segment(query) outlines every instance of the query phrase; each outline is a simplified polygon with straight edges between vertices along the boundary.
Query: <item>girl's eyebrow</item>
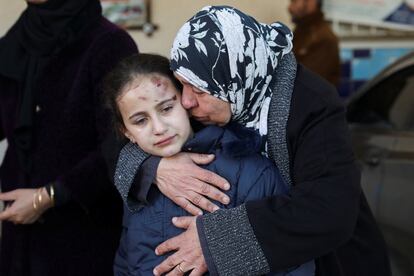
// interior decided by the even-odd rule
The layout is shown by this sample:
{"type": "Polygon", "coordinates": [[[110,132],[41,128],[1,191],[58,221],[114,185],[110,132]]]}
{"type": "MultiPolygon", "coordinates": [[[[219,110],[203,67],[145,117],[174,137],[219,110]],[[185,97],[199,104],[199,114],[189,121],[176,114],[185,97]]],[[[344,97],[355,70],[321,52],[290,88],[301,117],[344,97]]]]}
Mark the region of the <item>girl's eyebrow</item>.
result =
{"type": "Polygon", "coordinates": [[[177,100],[177,96],[175,94],[174,96],[168,99],[162,101],[156,105],[158,107],[166,103],[167,102],[171,101],[175,101],[177,100]]]}
{"type": "MultiPolygon", "coordinates": [[[[177,99],[177,95],[175,95],[172,97],[162,101],[155,106],[157,107],[162,106],[164,104],[170,101],[176,101],[177,99]]],[[[139,111],[135,113],[128,117],[130,118],[127,119],[131,119],[136,116],[140,115],[145,112],[143,112],[139,111]]]]}

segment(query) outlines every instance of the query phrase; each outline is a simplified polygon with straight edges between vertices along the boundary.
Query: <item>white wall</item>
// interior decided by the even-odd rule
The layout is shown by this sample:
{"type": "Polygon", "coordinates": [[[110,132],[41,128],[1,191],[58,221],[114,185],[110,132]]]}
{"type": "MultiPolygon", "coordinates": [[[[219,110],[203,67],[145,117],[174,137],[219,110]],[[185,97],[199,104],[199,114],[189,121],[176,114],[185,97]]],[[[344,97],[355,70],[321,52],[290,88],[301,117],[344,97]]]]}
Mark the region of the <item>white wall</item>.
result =
{"type": "Polygon", "coordinates": [[[172,1],[164,0],[153,0],[151,8],[152,12],[152,22],[157,25],[159,29],[150,37],[139,31],[133,31],[131,34],[139,46],[141,52],[151,52],[169,56],[169,50],[176,33],[183,23],[203,7],[207,5],[228,5],[233,6],[251,15],[261,22],[267,23],[271,23],[275,21],[281,21],[290,25],[290,18],[287,9],[289,0],[210,0],[176,0],[172,1]]]}
{"type": "MultiPolygon", "coordinates": [[[[174,37],[181,25],[197,11],[207,5],[227,5],[234,6],[247,13],[255,17],[261,22],[270,23],[276,21],[281,21],[287,24],[291,24],[287,10],[287,6],[290,0],[192,0],[176,0],[172,1],[164,0],[151,0],[152,22],[158,26],[158,30],[150,37],[146,36],[142,31],[134,31],[130,32],[142,52],[147,52],[158,53],[167,56],[174,37]]],[[[0,0],[0,36],[2,36],[16,20],[26,6],[25,1],[21,0],[0,0]]]]}

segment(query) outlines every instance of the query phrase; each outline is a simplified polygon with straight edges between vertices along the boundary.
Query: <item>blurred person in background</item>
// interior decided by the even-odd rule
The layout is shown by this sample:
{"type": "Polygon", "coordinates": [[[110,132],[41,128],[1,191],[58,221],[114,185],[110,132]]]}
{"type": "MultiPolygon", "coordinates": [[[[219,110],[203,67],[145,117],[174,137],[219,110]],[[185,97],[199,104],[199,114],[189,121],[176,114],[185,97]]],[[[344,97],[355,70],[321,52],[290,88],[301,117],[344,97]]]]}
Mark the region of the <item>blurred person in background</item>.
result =
{"type": "Polygon", "coordinates": [[[337,86],[340,78],[340,62],[338,40],[327,21],[325,21],[322,9],[322,0],[291,0],[288,9],[295,26],[293,42],[293,51],[298,61],[327,80],[335,86],[337,86]]]}
{"type": "Polygon", "coordinates": [[[137,52],[137,47],[129,35],[102,17],[100,2],[96,0],[27,0],[27,7],[17,21],[0,41],[0,139],[7,139],[8,148],[0,170],[1,189],[0,198],[6,205],[0,213],[2,232],[0,271],[1,276],[96,275],[111,275],[113,259],[119,241],[121,226],[122,204],[111,184],[99,145],[107,133],[109,117],[100,107],[101,81],[104,75],[122,58],[137,52]]]}

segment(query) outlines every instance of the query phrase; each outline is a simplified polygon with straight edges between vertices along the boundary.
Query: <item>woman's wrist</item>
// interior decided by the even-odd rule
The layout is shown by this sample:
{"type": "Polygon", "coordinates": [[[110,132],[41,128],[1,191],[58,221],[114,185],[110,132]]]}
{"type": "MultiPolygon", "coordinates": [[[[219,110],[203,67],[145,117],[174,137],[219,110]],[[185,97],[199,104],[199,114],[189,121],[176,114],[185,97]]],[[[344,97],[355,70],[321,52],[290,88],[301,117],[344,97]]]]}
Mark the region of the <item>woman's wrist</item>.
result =
{"type": "Polygon", "coordinates": [[[53,206],[53,202],[51,197],[48,193],[46,189],[46,187],[42,187],[38,189],[37,189],[33,196],[33,209],[35,209],[37,211],[41,211],[42,213],[53,206]]]}

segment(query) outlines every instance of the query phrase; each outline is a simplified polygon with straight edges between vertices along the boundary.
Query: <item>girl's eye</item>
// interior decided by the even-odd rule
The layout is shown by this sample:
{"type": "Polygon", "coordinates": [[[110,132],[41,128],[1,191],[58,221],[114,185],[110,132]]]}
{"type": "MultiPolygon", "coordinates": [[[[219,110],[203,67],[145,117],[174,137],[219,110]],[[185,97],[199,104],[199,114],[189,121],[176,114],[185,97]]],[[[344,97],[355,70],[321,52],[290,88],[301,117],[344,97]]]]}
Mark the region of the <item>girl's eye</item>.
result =
{"type": "Polygon", "coordinates": [[[173,109],[173,106],[171,105],[166,105],[168,106],[163,107],[161,111],[164,113],[167,113],[173,109]]]}
{"type": "Polygon", "coordinates": [[[147,119],[145,118],[140,118],[135,120],[134,124],[140,126],[144,125],[147,121],[147,119]]]}

